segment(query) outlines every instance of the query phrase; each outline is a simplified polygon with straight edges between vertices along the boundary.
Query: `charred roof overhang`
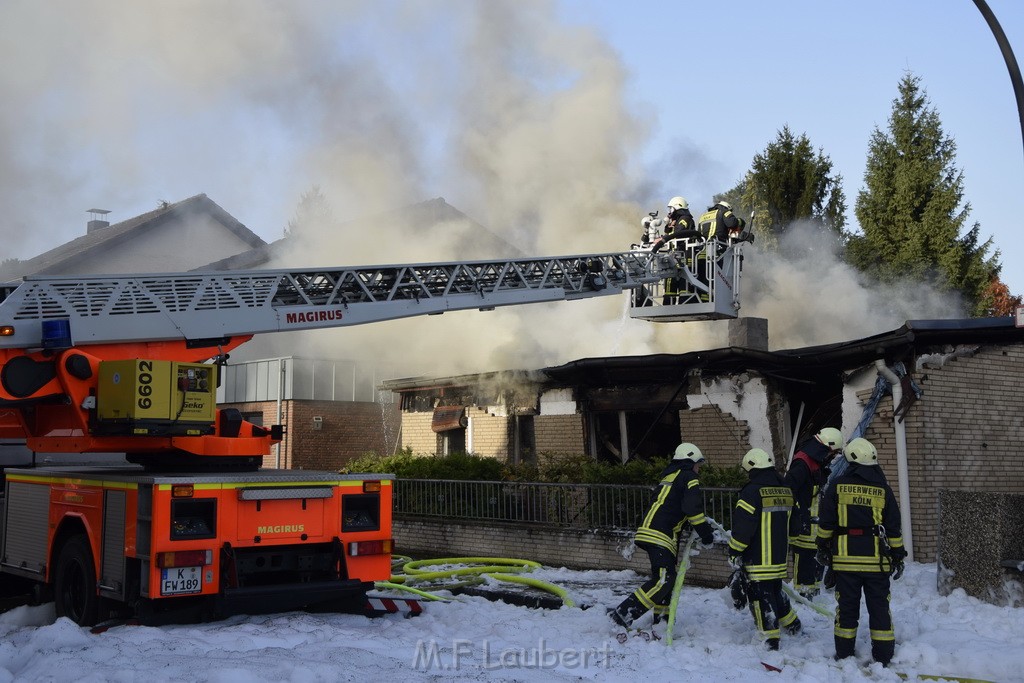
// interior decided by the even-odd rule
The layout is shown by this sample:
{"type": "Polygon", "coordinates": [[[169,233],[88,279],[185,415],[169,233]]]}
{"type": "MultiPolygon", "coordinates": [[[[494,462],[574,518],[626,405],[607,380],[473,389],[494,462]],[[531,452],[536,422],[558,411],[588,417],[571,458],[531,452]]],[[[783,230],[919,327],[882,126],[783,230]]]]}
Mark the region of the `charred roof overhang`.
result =
{"type": "Polygon", "coordinates": [[[858,340],[792,350],[766,351],[734,347],[688,353],[582,359],[554,367],[546,368],[542,371],[553,383],[572,386],[636,385],[681,382],[691,373],[730,374],[751,370],[783,381],[815,382],[830,374],[837,376],[880,359],[889,362],[910,360],[915,356],[942,347],[960,344],[1024,343],[1024,329],[1015,327],[1013,317],[959,320],[932,320],[910,321],[896,330],[858,340]]]}

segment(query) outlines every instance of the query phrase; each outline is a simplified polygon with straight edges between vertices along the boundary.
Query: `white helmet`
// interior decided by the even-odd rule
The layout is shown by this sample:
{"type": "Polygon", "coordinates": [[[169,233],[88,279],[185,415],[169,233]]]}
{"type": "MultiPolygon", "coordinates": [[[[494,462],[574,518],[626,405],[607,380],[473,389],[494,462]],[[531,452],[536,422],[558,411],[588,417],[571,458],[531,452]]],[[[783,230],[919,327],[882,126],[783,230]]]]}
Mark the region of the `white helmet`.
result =
{"type": "Polygon", "coordinates": [[[674,453],[673,460],[690,460],[696,463],[701,463],[706,460],[697,446],[691,443],[684,442],[677,446],[674,453]]]}
{"type": "Polygon", "coordinates": [[[841,450],[845,445],[845,439],[839,429],[831,427],[825,427],[819,431],[816,435],[818,441],[833,451],[841,450]]]}
{"type": "Polygon", "coordinates": [[[748,472],[754,469],[762,469],[775,467],[773,457],[764,450],[759,448],[753,448],[744,455],[741,461],[741,465],[744,470],[748,472]]]}
{"type": "Polygon", "coordinates": [[[728,210],[732,211],[732,206],[729,202],[722,200],[723,201],[718,201],[717,204],[723,207],[728,210]]]}
{"type": "Polygon", "coordinates": [[[688,208],[688,203],[684,198],[680,196],[676,196],[669,200],[667,207],[671,210],[686,209],[688,208]]]}
{"type": "Polygon", "coordinates": [[[867,440],[863,438],[855,438],[848,443],[844,450],[844,455],[847,461],[861,465],[878,465],[877,449],[867,440]]]}

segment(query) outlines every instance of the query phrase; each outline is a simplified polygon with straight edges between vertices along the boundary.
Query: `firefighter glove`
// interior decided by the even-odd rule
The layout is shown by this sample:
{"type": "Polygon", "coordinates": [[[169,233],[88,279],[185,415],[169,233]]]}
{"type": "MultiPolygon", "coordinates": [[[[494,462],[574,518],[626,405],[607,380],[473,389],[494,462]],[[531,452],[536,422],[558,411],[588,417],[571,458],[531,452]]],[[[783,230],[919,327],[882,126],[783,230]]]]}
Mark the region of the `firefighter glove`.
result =
{"type": "Polygon", "coordinates": [[[905,548],[891,548],[890,553],[891,569],[890,574],[893,580],[898,580],[902,577],[904,570],[904,560],[907,555],[905,548]]]}
{"type": "Polygon", "coordinates": [[[730,553],[728,559],[729,564],[735,569],[741,569],[744,565],[743,559],[741,555],[737,553],[730,553]]]}
{"type": "Polygon", "coordinates": [[[700,546],[705,549],[712,548],[714,541],[714,535],[709,529],[700,533],[700,546]]]}
{"type": "Polygon", "coordinates": [[[832,561],[831,542],[826,539],[818,539],[816,543],[817,547],[815,558],[818,563],[823,566],[830,566],[832,561]]]}
{"type": "Polygon", "coordinates": [[[748,604],[747,588],[745,578],[741,569],[736,569],[732,574],[729,581],[730,594],[733,600],[734,607],[737,609],[742,609],[748,604]]]}

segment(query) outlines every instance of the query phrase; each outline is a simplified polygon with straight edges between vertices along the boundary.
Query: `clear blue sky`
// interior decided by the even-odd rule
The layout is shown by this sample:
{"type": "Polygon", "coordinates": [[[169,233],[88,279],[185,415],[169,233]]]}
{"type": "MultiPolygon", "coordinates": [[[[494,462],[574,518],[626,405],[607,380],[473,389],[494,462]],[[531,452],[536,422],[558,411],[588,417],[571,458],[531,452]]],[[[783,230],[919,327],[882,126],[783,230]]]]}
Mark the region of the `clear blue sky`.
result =
{"type": "MultiPolygon", "coordinates": [[[[876,126],[885,128],[899,79],[908,69],[919,77],[948,134],[956,139],[971,216],[1002,253],[1004,280],[1016,294],[1024,293],[1024,145],[1010,79],[992,34],[972,0],[752,1],[488,0],[356,1],[159,0],[135,4],[112,0],[9,0],[0,6],[0,84],[6,99],[0,118],[0,200],[4,205],[2,258],[29,257],[83,233],[87,208],[108,208],[115,222],[203,191],[268,241],[280,237],[301,193],[316,183],[324,187],[340,219],[438,196],[512,235],[533,202],[571,237],[571,217],[621,191],[630,221],[681,193],[698,206],[734,184],[785,124],[825,151],[841,174],[851,211],[862,180],[869,137],[876,126]],[[560,88],[581,91],[581,96],[557,97],[560,88]]],[[[1024,59],[1024,1],[989,0],[1020,59],[1024,59]]],[[[347,266],[363,254],[343,250],[334,260],[347,266]]]]}
{"type": "MultiPolygon", "coordinates": [[[[563,2],[565,16],[596,24],[630,70],[629,97],[658,115],[657,129],[651,151],[695,144],[711,162],[695,176],[666,169],[666,179],[677,178],[679,192],[692,194],[703,201],[738,181],[753,159],[787,123],[795,134],[804,133],[831,158],[842,177],[852,222],[856,194],[863,188],[864,162],[870,136],[876,126],[885,130],[899,79],[909,70],[919,77],[947,132],[958,144],[957,164],[964,174],[965,200],[971,203],[970,223],[977,221],[1002,254],[1003,278],[1015,294],[1024,294],[1024,145],[1010,77],[994,36],[972,0],[881,0],[679,2],[575,0],[563,2]],[[731,108],[707,104],[714,100],[732,100],[731,108]]],[[[1024,1],[989,0],[988,4],[1006,33],[1019,64],[1024,68],[1024,1]]]]}

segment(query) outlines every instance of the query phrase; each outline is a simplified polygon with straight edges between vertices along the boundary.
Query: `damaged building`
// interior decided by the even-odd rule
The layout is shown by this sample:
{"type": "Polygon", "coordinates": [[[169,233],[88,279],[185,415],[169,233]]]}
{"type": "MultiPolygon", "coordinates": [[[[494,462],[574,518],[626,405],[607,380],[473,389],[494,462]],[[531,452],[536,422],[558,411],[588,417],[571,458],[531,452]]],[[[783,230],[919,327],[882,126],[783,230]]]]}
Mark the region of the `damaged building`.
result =
{"type": "MultiPolygon", "coordinates": [[[[518,462],[554,454],[583,454],[614,462],[667,455],[681,439],[697,443],[712,464],[731,465],[749,448],[760,447],[774,453],[778,462],[787,463],[796,444],[824,426],[839,426],[846,435],[861,434],[876,444],[882,465],[904,509],[905,535],[917,561],[935,562],[939,551],[939,492],[957,491],[1023,494],[1024,482],[1019,460],[1024,411],[1019,389],[1024,381],[1024,331],[1011,317],[963,320],[910,321],[896,330],[861,339],[800,349],[775,351],[740,346],[688,353],[582,359],[540,370],[386,381],[382,386],[401,396],[401,447],[425,454],[463,451],[518,462]]],[[[999,556],[1024,555],[1024,549],[1000,548],[999,556]]],[[[989,526],[1016,523],[1006,519],[988,519],[989,526]]]]}

